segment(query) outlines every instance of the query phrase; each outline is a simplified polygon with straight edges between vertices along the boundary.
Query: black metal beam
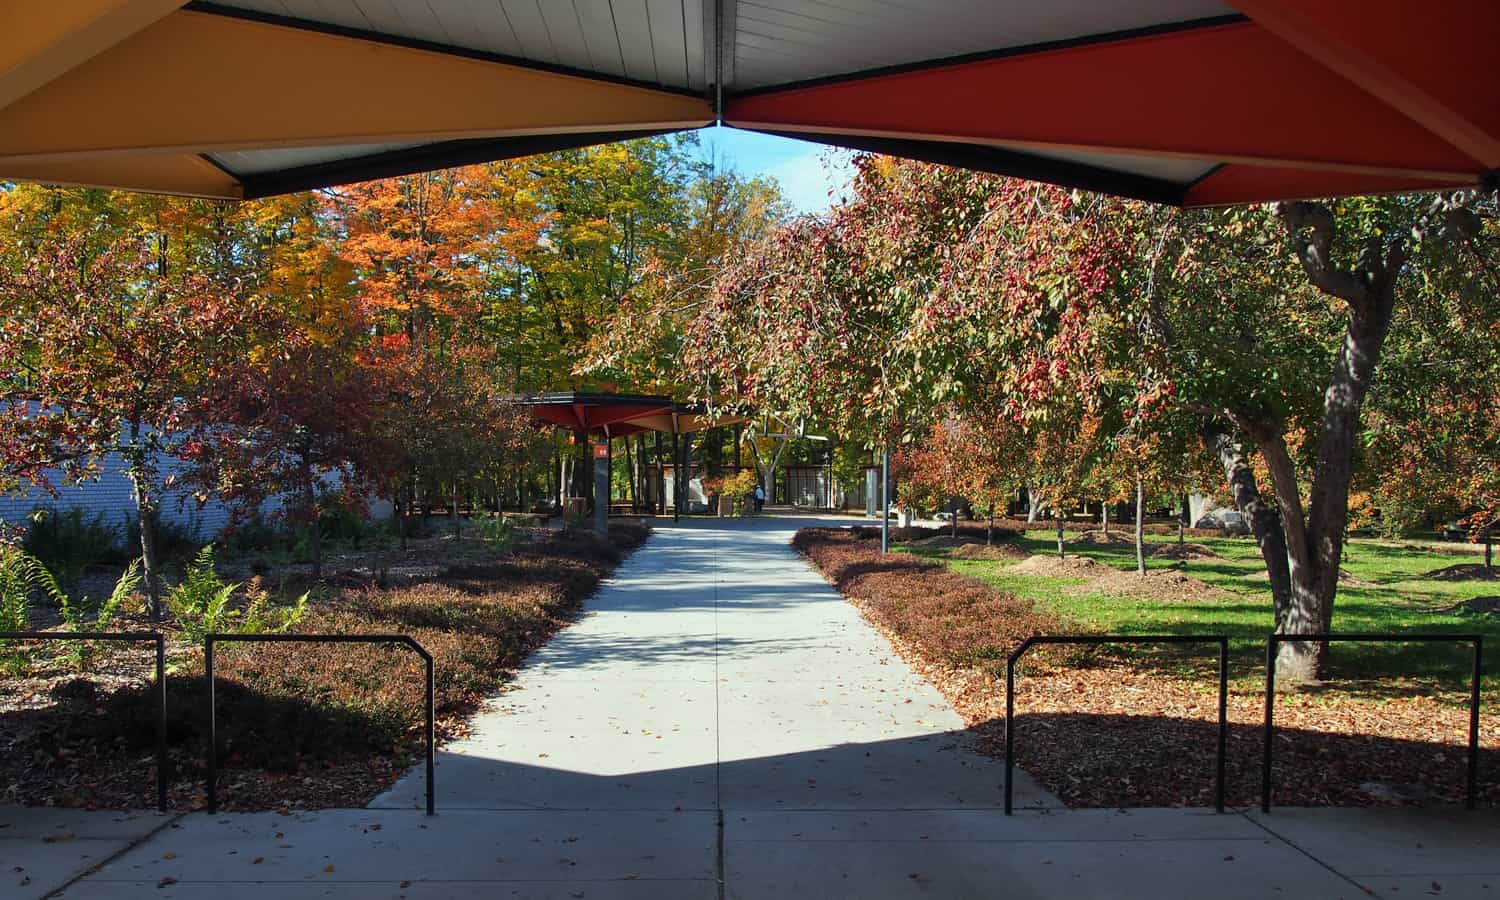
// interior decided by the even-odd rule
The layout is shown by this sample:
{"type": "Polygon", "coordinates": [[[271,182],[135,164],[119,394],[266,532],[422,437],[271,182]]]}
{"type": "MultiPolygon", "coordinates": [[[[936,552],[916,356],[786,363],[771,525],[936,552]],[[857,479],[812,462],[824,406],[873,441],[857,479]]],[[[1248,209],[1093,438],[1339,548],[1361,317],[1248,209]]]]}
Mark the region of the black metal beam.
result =
{"type": "Polygon", "coordinates": [[[839,147],[1043,182],[1174,206],[1183,206],[1188,186],[1167,179],[1125,172],[998,147],[960,142],[767,129],[745,129],[839,147]]]}
{"type": "Polygon", "coordinates": [[[674,133],[670,130],[573,133],[449,141],[255,174],[233,174],[244,186],[244,199],[253,199],[344,184],[493,161],[674,133]]]}

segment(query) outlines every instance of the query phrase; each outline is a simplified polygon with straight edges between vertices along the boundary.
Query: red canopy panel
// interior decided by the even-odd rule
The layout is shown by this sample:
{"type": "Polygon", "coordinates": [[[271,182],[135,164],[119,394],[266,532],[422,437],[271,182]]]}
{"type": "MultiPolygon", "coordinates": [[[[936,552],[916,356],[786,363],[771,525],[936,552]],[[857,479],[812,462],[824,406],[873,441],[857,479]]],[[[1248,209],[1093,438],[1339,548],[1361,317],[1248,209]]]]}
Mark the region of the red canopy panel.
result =
{"type": "Polygon", "coordinates": [[[516,398],[513,402],[527,409],[538,419],[575,432],[604,434],[607,428],[612,436],[620,436],[644,429],[628,424],[628,420],[641,418],[669,411],[676,405],[670,398],[638,395],[619,395],[589,392],[563,392],[516,398]]]}
{"type": "MultiPolygon", "coordinates": [[[[773,90],[730,99],[724,114],[730,124],[1005,172],[1162,201],[1195,205],[1385,191],[1473,185],[1491,166],[1255,22],[1239,21],[900,71],[773,90]]],[[[1477,10],[1475,15],[1496,22],[1500,3],[1477,10]]]]}

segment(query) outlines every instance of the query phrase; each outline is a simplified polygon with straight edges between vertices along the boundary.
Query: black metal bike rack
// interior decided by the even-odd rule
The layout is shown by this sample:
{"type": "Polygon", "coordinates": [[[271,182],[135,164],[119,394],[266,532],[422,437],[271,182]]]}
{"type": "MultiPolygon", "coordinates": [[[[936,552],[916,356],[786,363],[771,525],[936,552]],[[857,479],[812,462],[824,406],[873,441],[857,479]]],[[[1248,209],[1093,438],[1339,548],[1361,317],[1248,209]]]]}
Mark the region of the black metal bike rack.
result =
{"type": "Polygon", "coordinates": [[[1280,644],[1295,642],[1351,642],[1384,643],[1419,642],[1424,643],[1470,643],[1473,649],[1467,770],[1466,805],[1469,810],[1476,809],[1479,747],[1479,715],[1482,669],[1482,637],[1477,634],[1386,634],[1329,632],[1305,634],[1272,634],[1267,638],[1266,653],[1265,701],[1264,708],[1261,810],[1268,813],[1271,807],[1276,661],[1280,644]]]}
{"type": "Polygon", "coordinates": [[[91,641],[122,642],[150,642],[155,644],[155,677],[154,690],[157,696],[156,750],[157,760],[157,806],[159,811],[166,812],[167,806],[168,758],[166,748],[166,695],[165,668],[165,639],[161,633],[153,632],[46,632],[25,631],[21,632],[0,632],[0,640],[91,641]]]}
{"type": "Polygon", "coordinates": [[[236,634],[214,633],[205,636],[205,669],[208,691],[209,735],[207,758],[207,804],[209,813],[217,811],[217,729],[215,702],[214,644],[226,642],[246,643],[250,642],[400,644],[410,648],[424,659],[425,672],[426,815],[435,815],[434,759],[435,753],[435,677],[433,656],[409,635],[385,634],[236,634]]]}
{"type": "Polygon", "coordinates": [[[1218,725],[1216,769],[1215,806],[1218,812],[1224,812],[1226,787],[1228,649],[1228,637],[1224,635],[1038,635],[1025,639],[1007,658],[1006,675],[1005,760],[1004,813],[1011,816],[1013,810],[1014,728],[1014,697],[1015,667],[1018,660],[1034,646],[1045,644],[1061,645],[1148,644],[1217,644],[1219,648],[1218,707],[1218,725]]]}

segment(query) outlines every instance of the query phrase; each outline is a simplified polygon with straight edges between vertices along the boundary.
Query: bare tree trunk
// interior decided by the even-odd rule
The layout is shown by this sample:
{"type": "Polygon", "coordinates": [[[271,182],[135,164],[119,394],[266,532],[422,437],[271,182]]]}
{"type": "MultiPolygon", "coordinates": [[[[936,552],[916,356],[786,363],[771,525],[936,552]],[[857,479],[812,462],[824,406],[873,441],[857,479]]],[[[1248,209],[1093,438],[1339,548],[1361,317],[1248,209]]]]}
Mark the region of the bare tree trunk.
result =
{"type": "Polygon", "coordinates": [[[311,467],[304,456],[301,465],[302,489],[304,509],[307,519],[309,548],[311,553],[312,577],[315,582],[321,580],[322,570],[322,536],[316,500],[317,489],[311,467]]]}
{"type": "Polygon", "coordinates": [[[1056,540],[1059,559],[1066,559],[1064,539],[1064,523],[1060,507],[1059,509],[1054,509],[1056,526],[1056,540]]]}
{"type": "Polygon", "coordinates": [[[1039,506],[1036,493],[1034,487],[1029,480],[1026,485],[1027,501],[1027,516],[1026,520],[1027,524],[1035,524],[1038,518],[1039,506]]]}
{"type": "Polygon", "coordinates": [[[162,591],[155,534],[156,502],[147,478],[132,473],[131,478],[135,487],[137,502],[137,523],[140,534],[143,580],[147,595],[147,605],[150,621],[159,623],[162,613],[162,591]]]}
{"type": "Polygon", "coordinates": [[[1252,533],[1255,537],[1265,563],[1272,595],[1275,620],[1278,631],[1286,619],[1292,602],[1291,579],[1284,533],[1279,512],[1263,499],[1252,467],[1243,447],[1229,436],[1218,423],[1210,422],[1203,427],[1203,437],[1206,447],[1215,454],[1224,470],[1236,507],[1250,519],[1252,533]]]}
{"type": "Polygon", "coordinates": [[[393,503],[397,526],[399,547],[404,553],[408,548],[408,538],[406,524],[406,505],[401,495],[404,488],[396,490],[396,496],[393,503]]]}
{"type": "Polygon", "coordinates": [[[136,494],[137,519],[142,557],[142,574],[147,596],[147,608],[150,621],[159,622],[162,614],[162,590],[154,529],[158,504],[154,489],[153,474],[147,464],[146,451],[142,444],[142,424],[138,421],[131,421],[129,432],[129,444],[123,454],[127,463],[127,473],[136,494]]]}
{"type": "Polygon", "coordinates": [[[1109,508],[1108,500],[1101,503],[1101,525],[1103,534],[1108,537],[1110,533],[1109,508]]]}
{"type": "Polygon", "coordinates": [[[993,535],[995,516],[995,504],[992,502],[989,507],[988,518],[988,523],[986,533],[986,546],[992,546],[993,542],[993,535]]]}
{"type": "Polygon", "coordinates": [[[1138,473],[1136,480],[1135,507],[1135,526],[1134,537],[1138,574],[1145,577],[1146,571],[1144,545],[1144,492],[1142,479],[1138,473]]]}
{"type": "Polygon", "coordinates": [[[459,491],[456,481],[451,490],[450,503],[450,514],[452,525],[452,529],[455,540],[461,538],[461,527],[459,513],[459,491]]]}

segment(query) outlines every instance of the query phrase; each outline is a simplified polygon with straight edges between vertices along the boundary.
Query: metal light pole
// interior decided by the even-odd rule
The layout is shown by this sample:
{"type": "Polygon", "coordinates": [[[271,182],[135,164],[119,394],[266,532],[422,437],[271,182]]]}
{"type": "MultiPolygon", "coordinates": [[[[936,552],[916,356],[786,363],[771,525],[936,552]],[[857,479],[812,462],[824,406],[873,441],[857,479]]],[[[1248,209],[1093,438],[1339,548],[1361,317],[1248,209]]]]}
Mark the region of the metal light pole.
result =
{"type": "Polygon", "coordinates": [[[881,552],[883,556],[888,552],[889,544],[889,516],[890,508],[889,485],[889,451],[883,449],[881,463],[881,491],[882,511],[881,534],[881,552]]]}

